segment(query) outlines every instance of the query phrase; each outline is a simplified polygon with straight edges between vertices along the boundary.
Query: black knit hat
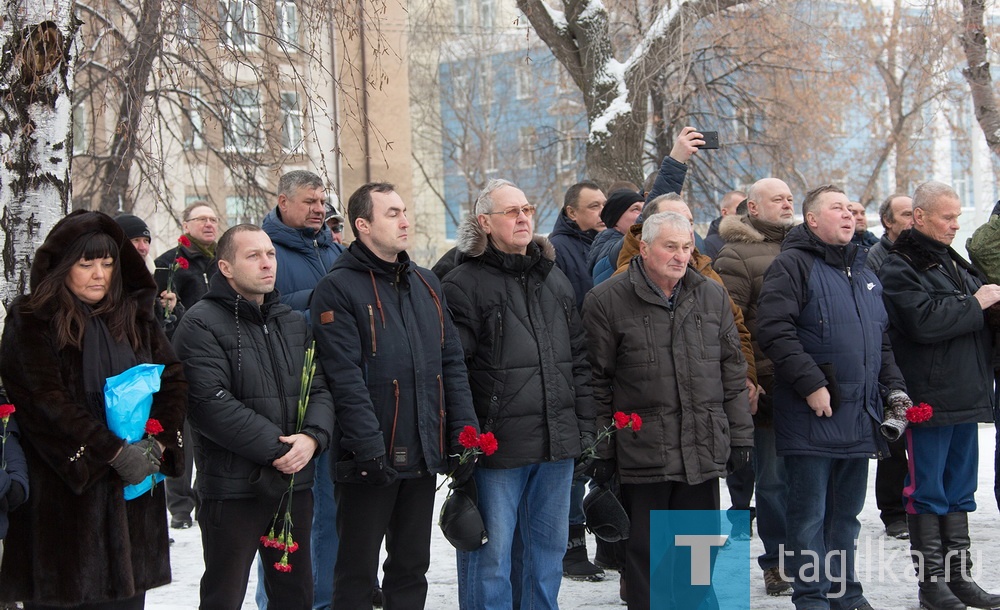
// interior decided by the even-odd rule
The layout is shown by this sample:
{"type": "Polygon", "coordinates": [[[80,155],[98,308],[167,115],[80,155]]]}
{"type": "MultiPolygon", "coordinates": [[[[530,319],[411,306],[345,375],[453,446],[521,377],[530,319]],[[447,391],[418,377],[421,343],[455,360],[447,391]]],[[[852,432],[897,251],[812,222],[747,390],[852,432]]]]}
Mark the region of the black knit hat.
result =
{"type": "Polygon", "coordinates": [[[151,235],[147,225],[141,218],[131,214],[121,214],[114,217],[115,222],[121,227],[129,240],[141,237],[151,239],[151,235]]]}
{"type": "Polygon", "coordinates": [[[610,194],[600,215],[601,219],[608,228],[612,228],[619,220],[624,213],[628,210],[630,206],[637,202],[642,202],[645,198],[638,192],[627,189],[621,189],[615,191],[610,194]]]}

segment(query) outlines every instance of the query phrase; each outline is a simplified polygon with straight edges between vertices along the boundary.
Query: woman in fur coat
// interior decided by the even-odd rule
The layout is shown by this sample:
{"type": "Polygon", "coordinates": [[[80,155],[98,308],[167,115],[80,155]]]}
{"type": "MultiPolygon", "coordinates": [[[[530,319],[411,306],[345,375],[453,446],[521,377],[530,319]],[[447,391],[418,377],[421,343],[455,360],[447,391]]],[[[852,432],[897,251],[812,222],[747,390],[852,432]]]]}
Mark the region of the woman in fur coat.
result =
{"type": "Polygon", "coordinates": [[[152,311],[157,288],[141,258],[114,220],[100,212],[76,211],[57,223],[36,253],[30,276],[30,295],[18,297],[10,306],[0,347],[0,376],[16,411],[32,489],[27,504],[10,513],[10,526],[0,573],[0,601],[24,601],[26,610],[69,607],[80,609],[138,609],[144,606],[145,591],[170,582],[169,551],[163,485],[126,503],[122,487],[139,482],[157,471],[172,477],[183,471],[182,428],[188,394],[183,370],[152,311]],[[150,417],[158,420],[164,431],[130,445],[116,436],[106,424],[103,381],[141,363],[165,364],[160,389],[154,396],[150,417]]]}

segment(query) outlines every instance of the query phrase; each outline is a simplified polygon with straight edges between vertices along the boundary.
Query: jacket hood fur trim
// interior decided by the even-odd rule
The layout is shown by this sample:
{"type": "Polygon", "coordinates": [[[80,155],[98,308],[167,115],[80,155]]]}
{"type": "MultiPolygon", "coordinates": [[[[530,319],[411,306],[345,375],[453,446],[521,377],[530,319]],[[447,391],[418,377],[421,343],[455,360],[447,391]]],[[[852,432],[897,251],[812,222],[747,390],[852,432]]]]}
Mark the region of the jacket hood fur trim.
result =
{"type": "Polygon", "coordinates": [[[762,243],[770,241],[781,242],[792,227],[783,227],[775,226],[773,231],[768,231],[774,235],[769,235],[753,224],[749,216],[742,216],[730,215],[722,218],[718,230],[718,234],[725,242],[762,243]]]}
{"type": "MultiPolygon", "coordinates": [[[[485,254],[489,242],[488,235],[480,225],[475,215],[469,214],[457,230],[456,245],[458,251],[468,257],[477,258],[485,254]]],[[[554,262],[556,257],[556,250],[547,237],[537,234],[533,236],[532,242],[539,248],[542,258],[554,262]]]]}

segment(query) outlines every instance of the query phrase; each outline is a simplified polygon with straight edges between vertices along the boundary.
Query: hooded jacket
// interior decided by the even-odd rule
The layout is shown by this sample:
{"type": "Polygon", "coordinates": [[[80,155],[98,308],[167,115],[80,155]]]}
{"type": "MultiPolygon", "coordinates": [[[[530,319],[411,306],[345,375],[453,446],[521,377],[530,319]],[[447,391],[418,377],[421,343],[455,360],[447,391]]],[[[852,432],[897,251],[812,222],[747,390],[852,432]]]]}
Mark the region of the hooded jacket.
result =
{"type": "Polygon", "coordinates": [[[665,300],[654,291],[640,268],[640,259],[633,259],[625,272],[592,289],[585,301],[583,316],[593,374],[594,396],[600,406],[596,424],[601,428],[611,426],[614,411],[635,412],[643,419],[640,431],[623,430],[610,438],[614,452],[604,449],[604,457],[615,457],[622,483],[634,484],[677,481],[693,485],[725,475],[731,447],[753,447],[753,427],[746,390],[746,366],[725,289],[688,267],[675,297],[676,305],[671,311],[665,300]]]}
{"type": "MultiPolygon", "coordinates": [[[[0,373],[10,401],[16,405],[21,445],[27,461],[31,493],[25,505],[9,514],[10,524],[0,576],[0,601],[33,601],[53,605],[94,603],[126,598],[170,582],[169,552],[163,485],[154,486],[153,492],[126,502],[123,493],[125,482],[109,464],[124,443],[108,427],[103,413],[96,415],[87,407],[82,350],[71,346],[58,348],[53,322],[54,309],[27,310],[29,298],[21,295],[10,305],[0,348],[0,373]]],[[[115,221],[103,213],[77,210],[58,222],[35,253],[30,279],[32,291],[57,266],[68,246],[85,233],[107,233],[119,247],[116,265],[125,299],[134,301],[141,348],[134,354],[139,362],[164,364],[160,390],[153,395],[150,417],[158,420],[165,430],[155,438],[165,446],[160,472],[175,477],[184,471],[182,428],[187,405],[187,388],[182,368],[152,312],[156,286],[144,262],[115,221]]]]}
{"type": "Polygon", "coordinates": [[[337,416],[333,442],[334,459],[363,461],[386,455],[385,464],[405,478],[447,472],[449,455],[459,452],[458,435],[467,424],[477,427],[460,340],[448,313],[440,282],[430,271],[417,266],[402,252],[398,264],[377,260],[373,253],[356,240],[335,263],[333,269],[317,286],[311,303],[312,319],[320,359],[327,370],[337,371],[332,389],[337,416]]]}
{"type": "Polygon", "coordinates": [[[314,287],[329,271],[340,254],[344,251],[344,247],[333,240],[331,230],[324,224],[319,231],[309,228],[291,228],[281,220],[279,209],[275,207],[265,217],[262,223],[263,230],[267,233],[276,249],[277,267],[275,288],[280,294],[281,301],[297,311],[306,312],[309,308],[309,303],[314,287]]]}
{"type": "Polygon", "coordinates": [[[991,332],[986,322],[986,315],[973,295],[984,283],[980,272],[949,247],[926,236],[914,229],[903,231],[894,244],[879,274],[884,283],[884,299],[890,322],[889,336],[914,403],[925,402],[934,408],[934,416],[926,422],[918,425],[930,427],[992,421],[993,389],[993,371],[991,365],[991,332]]]}
{"type": "Polygon", "coordinates": [[[549,239],[556,251],[556,264],[568,278],[573,286],[576,297],[576,305],[578,310],[582,305],[585,294],[593,287],[593,279],[588,269],[588,256],[592,244],[597,234],[596,230],[583,231],[575,222],[567,217],[564,209],[559,213],[549,239]]]}
{"type": "Polygon", "coordinates": [[[505,254],[494,247],[473,216],[469,216],[460,227],[457,244],[464,261],[444,278],[444,291],[463,345],[473,399],[482,432],[494,432],[500,447],[493,456],[480,456],[479,468],[515,468],[537,463],[579,457],[581,449],[580,433],[594,434],[595,405],[589,384],[590,372],[586,357],[585,339],[570,282],[554,264],[555,250],[547,239],[537,235],[527,247],[527,255],[505,254]]]}
{"type": "MultiPolygon", "coordinates": [[[[184,362],[190,385],[190,417],[192,432],[196,436],[195,455],[197,489],[202,498],[221,500],[259,498],[283,493],[289,482],[270,464],[289,450],[289,446],[279,441],[278,436],[294,434],[305,352],[312,342],[311,333],[306,321],[278,298],[277,290],[269,293],[260,306],[238,294],[221,273],[212,278],[210,290],[181,320],[173,338],[178,354],[184,362]]],[[[316,456],[328,447],[333,421],[333,408],[321,366],[317,366],[302,431],[317,441],[316,456]]],[[[311,462],[295,475],[295,490],[311,488],[315,462],[311,462]]]]}
{"type": "Polygon", "coordinates": [[[759,302],[758,333],[759,345],[775,365],[775,378],[773,395],[776,448],[778,456],[803,455],[836,458],[858,458],[883,456],[888,447],[877,428],[882,419],[882,399],[889,390],[906,390],[888,339],[888,317],[882,302],[881,286],[875,274],[864,266],[864,254],[856,245],[836,246],[823,242],[802,223],[791,230],[782,245],[782,250],[766,272],[759,302]],[[840,397],[831,417],[818,417],[807,404],[805,397],[825,386],[840,397]],[[821,369],[821,364],[831,367],[830,378],[821,369]]]}

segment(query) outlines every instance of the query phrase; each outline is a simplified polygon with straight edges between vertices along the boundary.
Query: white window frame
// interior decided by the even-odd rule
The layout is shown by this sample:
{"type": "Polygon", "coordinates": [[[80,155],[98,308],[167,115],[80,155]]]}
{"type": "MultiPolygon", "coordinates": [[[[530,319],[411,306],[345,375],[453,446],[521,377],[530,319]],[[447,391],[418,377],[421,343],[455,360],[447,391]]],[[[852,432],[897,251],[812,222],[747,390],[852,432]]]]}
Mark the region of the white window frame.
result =
{"type": "Polygon", "coordinates": [[[259,12],[254,0],[220,0],[221,17],[223,22],[223,30],[225,34],[225,43],[229,44],[247,51],[259,50],[258,37],[259,12]]]}
{"type": "Polygon", "coordinates": [[[260,91],[255,88],[236,88],[231,94],[228,121],[228,128],[225,134],[225,149],[232,152],[251,153],[263,152],[264,140],[262,126],[262,110],[260,102],[260,91]],[[252,103],[242,103],[241,95],[247,95],[245,99],[252,103]]]}
{"type": "Polygon", "coordinates": [[[533,168],[536,164],[537,132],[534,126],[521,126],[518,132],[518,152],[519,166],[522,168],[533,168]]]}
{"type": "Polygon", "coordinates": [[[478,0],[479,25],[483,28],[487,28],[491,29],[495,27],[497,14],[495,0],[478,0]]]}
{"type": "Polygon", "coordinates": [[[188,2],[183,2],[178,6],[177,21],[177,31],[181,42],[191,45],[197,43],[200,39],[200,17],[196,9],[188,2]]]}
{"type": "Polygon", "coordinates": [[[303,118],[301,107],[301,97],[297,91],[282,91],[280,95],[280,101],[282,121],[282,146],[284,151],[290,153],[300,153],[304,151],[304,141],[303,118]]]}
{"type": "Polygon", "coordinates": [[[455,25],[460,33],[467,33],[472,24],[472,8],[471,4],[472,0],[455,0],[455,25]]]}
{"type": "Polygon", "coordinates": [[[532,78],[531,68],[520,61],[515,67],[515,81],[516,99],[523,100],[531,98],[533,93],[534,85],[532,78]]]}
{"type": "Polygon", "coordinates": [[[299,45],[299,23],[297,5],[294,0],[277,0],[276,6],[277,36],[279,42],[282,43],[282,48],[287,52],[293,53],[298,51],[299,45]]]}
{"type": "Polygon", "coordinates": [[[89,124],[88,120],[89,116],[86,105],[83,102],[73,107],[72,112],[72,134],[73,138],[72,149],[72,155],[81,155],[86,153],[89,142],[89,124]]]}

